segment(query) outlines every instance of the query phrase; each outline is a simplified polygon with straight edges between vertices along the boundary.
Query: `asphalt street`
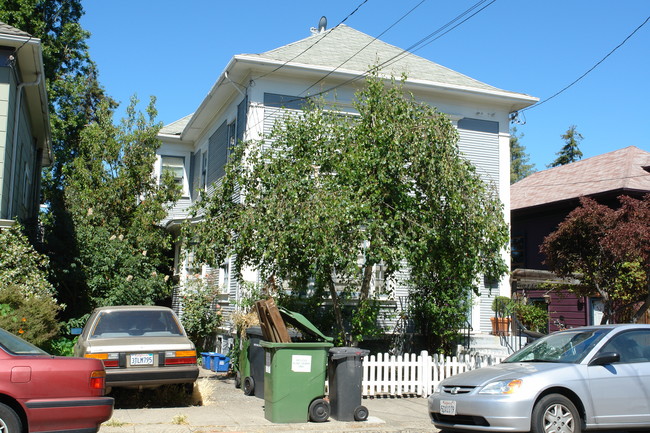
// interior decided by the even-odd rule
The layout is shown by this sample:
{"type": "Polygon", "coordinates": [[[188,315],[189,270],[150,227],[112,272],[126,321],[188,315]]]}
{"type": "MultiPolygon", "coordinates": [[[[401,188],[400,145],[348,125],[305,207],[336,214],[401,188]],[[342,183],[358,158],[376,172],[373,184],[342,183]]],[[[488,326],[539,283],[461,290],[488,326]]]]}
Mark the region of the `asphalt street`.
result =
{"type": "Polygon", "coordinates": [[[365,422],[344,422],[331,419],[322,423],[309,422],[285,424],[269,422],[264,415],[264,399],[244,395],[241,389],[234,388],[234,379],[217,374],[211,374],[204,370],[195,388],[195,399],[202,399],[203,405],[155,407],[142,407],[123,409],[115,409],[112,419],[101,426],[100,433],[128,433],[243,432],[290,432],[294,431],[335,432],[364,432],[397,433],[436,432],[435,427],[431,424],[427,412],[427,399],[415,397],[395,398],[364,398],[362,404],[368,408],[369,416],[365,422]]]}

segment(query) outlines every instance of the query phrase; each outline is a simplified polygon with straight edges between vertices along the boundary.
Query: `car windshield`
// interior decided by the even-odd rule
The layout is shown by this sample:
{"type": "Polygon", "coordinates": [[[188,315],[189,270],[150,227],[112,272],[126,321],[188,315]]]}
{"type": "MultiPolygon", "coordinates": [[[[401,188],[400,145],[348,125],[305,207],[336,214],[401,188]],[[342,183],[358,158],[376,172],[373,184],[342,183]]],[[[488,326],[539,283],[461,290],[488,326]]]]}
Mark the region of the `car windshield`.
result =
{"type": "Polygon", "coordinates": [[[93,338],[117,338],[139,336],[148,336],[152,337],[161,336],[179,336],[183,335],[180,327],[175,317],[170,311],[150,310],[127,310],[125,311],[109,311],[100,313],[96,321],[90,337],[93,338]]]}
{"type": "Polygon", "coordinates": [[[567,363],[579,363],[610,329],[585,329],[583,330],[568,330],[554,333],[537,340],[509,357],[502,362],[508,363],[521,362],[544,362],[567,363]]]}
{"type": "Polygon", "coordinates": [[[49,355],[48,353],[31,344],[9,332],[1,328],[0,329],[0,345],[8,352],[15,355],[49,355]]]}

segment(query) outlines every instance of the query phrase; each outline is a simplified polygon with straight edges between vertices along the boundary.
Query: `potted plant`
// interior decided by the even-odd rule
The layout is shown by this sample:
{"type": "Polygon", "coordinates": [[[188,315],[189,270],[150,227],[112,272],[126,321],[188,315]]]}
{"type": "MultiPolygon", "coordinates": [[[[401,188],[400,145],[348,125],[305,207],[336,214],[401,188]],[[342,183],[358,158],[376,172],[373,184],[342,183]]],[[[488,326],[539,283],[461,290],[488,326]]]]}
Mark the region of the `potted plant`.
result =
{"type": "Polygon", "coordinates": [[[509,297],[503,296],[496,296],[493,300],[492,305],[492,309],[496,314],[491,318],[492,328],[492,333],[495,335],[509,335],[510,329],[511,316],[514,306],[514,302],[509,297]]]}

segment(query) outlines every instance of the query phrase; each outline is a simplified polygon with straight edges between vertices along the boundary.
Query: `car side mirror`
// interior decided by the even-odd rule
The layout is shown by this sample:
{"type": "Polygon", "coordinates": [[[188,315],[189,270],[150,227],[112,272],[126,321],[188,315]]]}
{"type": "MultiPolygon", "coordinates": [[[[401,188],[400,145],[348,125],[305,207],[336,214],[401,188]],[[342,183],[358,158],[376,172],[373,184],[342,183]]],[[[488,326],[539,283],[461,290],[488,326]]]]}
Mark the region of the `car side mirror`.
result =
{"type": "Polygon", "coordinates": [[[83,328],[79,328],[75,327],[70,329],[70,334],[73,335],[78,336],[76,335],[81,335],[83,328]]]}
{"type": "Polygon", "coordinates": [[[607,352],[600,354],[596,355],[589,363],[590,366],[595,365],[605,365],[614,363],[620,361],[620,354],[616,352],[607,352]]]}

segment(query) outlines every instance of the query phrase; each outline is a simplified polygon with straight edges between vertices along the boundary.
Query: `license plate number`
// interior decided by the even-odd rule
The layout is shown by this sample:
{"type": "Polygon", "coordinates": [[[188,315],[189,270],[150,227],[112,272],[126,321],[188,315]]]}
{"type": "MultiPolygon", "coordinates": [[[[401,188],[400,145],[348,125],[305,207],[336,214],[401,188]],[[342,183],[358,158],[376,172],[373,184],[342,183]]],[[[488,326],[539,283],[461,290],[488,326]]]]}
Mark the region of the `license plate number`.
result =
{"type": "Polygon", "coordinates": [[[130,355],[130,365],[135,366],[140,366],[153,365],[154,361],[153,356],[153,354],[132,354],[134,355],[130,355]]]}
{"type": "Polygon", "coordinates": [[[441,400],[440,403],[440,414],[445,415],[456,415],[456,401],[452,400],[441,400]]]}

